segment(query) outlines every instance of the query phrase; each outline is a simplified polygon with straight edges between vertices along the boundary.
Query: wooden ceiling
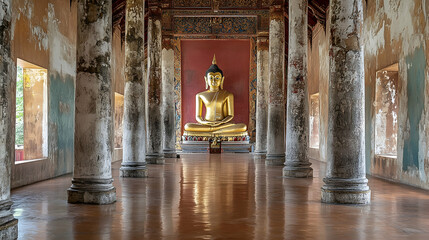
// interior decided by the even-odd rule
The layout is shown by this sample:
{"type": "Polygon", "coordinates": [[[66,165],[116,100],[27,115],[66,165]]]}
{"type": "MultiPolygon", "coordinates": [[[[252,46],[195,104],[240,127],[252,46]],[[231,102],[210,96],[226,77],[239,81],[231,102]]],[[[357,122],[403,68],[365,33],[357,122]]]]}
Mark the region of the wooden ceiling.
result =
{"type": "MultiPolygon", "coordinates": [[[[308,0],[308,22],[309,30],[312,30],[317,23],[318,22],[325,26],[326,22],[326,15],[329,4],[329,0],[308,0]]],[[[121,29],[123,39],[125,36],[125,14],[126,0],[113,0],[113,26],[121,29]]],[[[146,8],[146,12],[149,5],[154,5],[170,6],[170,9],[174,7],[174,0],[145,0],[146,8]]],[[[288,0],[284,0],[285,10],[285,16],[287,21],[288,5],[288,0]]],[[[258,0],[261,1],[274,1],[272,0],[258,0]]],[[[218,0],[211,0],[214,1],[220,1],[218,0]]],[[[230,3],[233,0],[229,0],[230,3]]],[[[181,7],[177,9],[182,9],[181,7]]],[[[205,1],[211,1],[207,0],[205,1]]]]}

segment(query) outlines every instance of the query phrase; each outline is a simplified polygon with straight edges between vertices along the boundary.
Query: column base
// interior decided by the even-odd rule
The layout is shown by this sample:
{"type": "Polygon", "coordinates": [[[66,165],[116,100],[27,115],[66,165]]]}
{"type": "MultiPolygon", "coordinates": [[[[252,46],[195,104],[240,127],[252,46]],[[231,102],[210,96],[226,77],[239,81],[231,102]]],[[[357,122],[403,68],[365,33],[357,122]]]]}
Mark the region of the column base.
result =
{"type": "Polygon", "coordinates": [[[366,178],[360,179],[340,179],[324,178],[325,185],[321,188],[321,200],[323,203],[338,204],[370,204],[371,191],[367,184],[368,180],[366,178]]]}
{"type": "Polygon", "coordinates": [[[17,239],[18,235],[18,220],[14,218],[12,213],[11,213],[10,209],[12,205],[12,201],[8,200],[0,201],[0,239],[17,239]]]}
{"type": "Polygon", "coordinates": [[[146,162],[149,164],[165,164],[165,161],[164,157],[163,157],[159,155],[147,155],[146,158],[146,162]]]}
{"type": "Polygon", "coordinates": [[[311,166],[311,163],[300,163],[290,162],[286,161],[285,166],[283,169],[283,177],[300,178],[312,178],[313,176],[313,169],[309,166],[311,166]]]}
{"type": "Polygon", "coordinates": [[[256,151],[252,153],[253,158],[257,160],[267,159],[266,158],[267,152],[265,151],[256,151]]]}
{"type": "Polygon", "coordinates": [[[116,202],[116,188],[112,185],[113,179],[81,179],[74,178],[72,181],[72,186],[68,190],[68,203],[85,204],[96,204],[100,205],[109,204],[116,202]]]}
{"type": "Polygon", "coordinates": [[[18,237],[18,221],[17,219],[13,219],[13,220],[6,223],[2,225],[0,225],[0,239],[17,239],[18,237]]]}
{"type": "Polygon", "coordinates": [[[129,178],[144,178],[148,177],[147,166],[146,168],[146,163],[142,164],[136,164],[126,163],[122,163],[122,165],[120,169],[120,177],[129,178]]]}
{"type": "Polygon", "coordinates": [[[285,161],[285,155],[275,155],[267,154],[266,156],[265,163],[266,165],[275,166],[283,166],[285,161]]]}
{"type": "Polygon", "coordinates": [[[180,158],[180,154],[179,156],[175,151],[172,151],[164,150],[163,157],[166,158],[180,158]]]}

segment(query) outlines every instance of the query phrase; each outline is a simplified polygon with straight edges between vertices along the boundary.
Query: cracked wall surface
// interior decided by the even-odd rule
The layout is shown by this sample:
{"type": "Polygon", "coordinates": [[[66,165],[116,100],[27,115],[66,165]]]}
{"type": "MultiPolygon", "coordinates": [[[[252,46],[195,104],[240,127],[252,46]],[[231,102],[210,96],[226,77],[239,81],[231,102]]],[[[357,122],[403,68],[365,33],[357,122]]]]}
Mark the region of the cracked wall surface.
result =
{"type": "Polygon", "coordinates": [[[47,69],[48,73],[47,91],[48,99],[48,118],[47,125],[49,130],[47,136],[48,154],[46,159],[33,162],[14,165],[12,175],[12,188],[68,173],[72,171],[73,155],[74,109],[74,92],[76,63],[75,58],[76,46],[76,5],[66,1],[42,0],[18,0],[13,2],[12,11],[12,59],[16,62],[18,58],[47,69]]]}
{"type": "MultiPolygon", "coordinates": [[[[425,0],[411,0],[407,1],[393,0],[375,0],[365,2],[364,13],[363,39],[364,43],[365,59],[365,150],[367,173],[398,182],[429,189],[429,73],[429,2],[425,0]],[[375,135],[377,110],[375,102],[376,96],[377,72],[398,62],[398,70],[397,105],[398,109],[397,122],[398,127],[397,138],[397,157],[376,158],[376,140],[375,135]]],[[[309,94],[313,92],[314,85],[318,85],[320,94],[320,160],[326,161],[327,110],[329,66],[325,58],[329,57],[329,37],[330,27],[328,22],[326,28],[320,26],[315,28],[309,58],[309,94]]]]}
{"type": "MultiPolygon", "coordinates": [[[[36,0],[13,0],[12,5],[12,56],[15,66],[19,58],[48,70],[47,94],[48,98],[48,118],[47,125],[48,129],[47,144],[48,154],[45,160],[30,162],[22,164],[12,165],[12,187],[17,187],[61,175],[69,173],[73,170],[74,146],[75,81],[76,77],[76,46],[77,12],[76,1],[36,0]]],[[[118,67],[113,70],[116,91],[123,94],[123,66],[119,60],[118,67]]],[[[124,52],[121,46],[120,34],[115,34],[120,37],[113,37],[113,55],[120,59],[124,52]]],[[[13,90],[16,87],[14,81],[13,90]]]]}

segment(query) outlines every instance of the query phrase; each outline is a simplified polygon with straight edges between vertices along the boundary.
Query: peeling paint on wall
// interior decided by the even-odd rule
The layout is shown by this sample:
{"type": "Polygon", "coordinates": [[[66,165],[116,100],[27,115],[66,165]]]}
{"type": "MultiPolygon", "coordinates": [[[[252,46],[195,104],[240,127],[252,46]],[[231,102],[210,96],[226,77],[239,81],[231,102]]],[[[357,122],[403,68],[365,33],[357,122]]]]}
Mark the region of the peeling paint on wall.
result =
{"type": "Polygon", "coordinates": [[[55,175],[60,175],[68,173],[72,171],[73,162],[74,140],[74,98],[75,78],[69,75],[63,76],[57,73],[50,73],[50,85],[49,92],[50,96],[49,100],[49,120],[50,130],[49,134],[51,143],[49,151],[51,160],[54,160],[55,166],[55,175]]]}
{"type": "Polygon", "coordinates": [[[397,155],[397,129],[398,119],[397,115],[398,111],[398,94],[397,90],[398,86],[398,71],[387,71],[383,70],[376,73],[376,84],[375,109],[375,155],[397,155]]]}
{"type": "MultiPolygon", "coordinates": [[[[73,152],[74,150],[74,100],[75,96],[74,91],[75,87],[76,65],[76,46],[74,40],[62,34],[65,28],[73,29],[72,26],[68,26],[63,22],[64,20],[58,17],[56,11],[61,11],[62,7],[53,2],[48,4],[48,17],[49,21],[48,25],[49,43],[49,73],[50,77],[49,92],[49,125],[53,126],[50,130],[49,134],[51,143],[49,151],[50,159],[55,163],[55,175],[60,175],[68,173],[72,171],[74,156],[73,152]]],[[[63,8],[67,9],[67,3],[63,8]]]]}
{"type": "Polygon", "coordinates": [[[62,22],[56,17],[55,12],[54,4],[49,2],[48,7],[48,16],[49,20],[48,31],[50,40],[49,43],[49,49],[51,57],[50,62],[50,72],[55,71],[61,75],[65,75],[76,76],[76,67],[76,53],[75,46],[71,43],[69,39],[60,32],[59,25],[62,22]]]}
{"type": "Polygon", "coordinates": [[[378,176],[392,180],[398,181],[420,187],[429,188],[426,176],[429,172],[424,169],[424,159],[428,156],[426,152],[426,138],[424,133],[425,123],[425,101],[425,62],[428,55],[424,39],[428,20],[426,12],[429,8],[426,0],[398,1],[377,0],[368,3],[366,10],[365,27],[364,31],[366,43],[365,49],[366,95],[366,158],[372,172],[378,176]],[[375,98],[376,72],[398,61],[399,67],[398,75],[399,85],[397,90],[398,106],[397,122],[398,126],[397,141],[397,158],[380,158],[375,155],[377,143],[375,136],[377,129],[376,122],[377,110],[373,104],[375,98]]]}
{"type": "Polygon", "coordinates": [[[415,53],[407,57],[406,56],[407,70],[407,80],[408,78],[407,90],[408,104],[407,108],[408,116],[407,124],[409,127],[409,135],[404,139],[403,160],[403,170],[406,171],[410,168],[415,168],[419,169],[419,152],[420,124],[424,107],[425,73],[425,65],[426,61],[423,48],[417,48],[415,53]]]}
{"type": "MultiPolygon", "coordinates": [[[[363,38],[365,55],[365,140],[366,164],[367,172],[391,180],[429,189],[429,125],[429,59],[429,0],[374,0],[372,1],[365,1],[363,38]],[[376,141],[375,134],[377,130],[376,123],[377,110],[375,105],[377,72],[395,63],[399,63],[398,76],[398,86],[396,93],[398,100],[398,113],[396,117],[398,127],[397,138],[397,157],[392,156],[380,158],[376,158],[376,141]]],[[[325,102],[328,98],[327,94],[328,86],[324,77],[328,72],[327,61],[322,58],[329,56],[329,37],[320,33],[316,27],[313,36],[313,46],[319,47],[318,66],[320,72],[318,81],[320,93],[320,160],[326,160],[324,151],[326,143],[327,110],[325,102]]],[[[313,50],[308,59],[315,59],[315,54],[313,50]]],[[[331,27],[327,21],[326,32],[329,33],[331,27]]]]}
{"type": "Polygon", "coordinates": [[[33,26],[35,27],[31,27],[31,30],[32,36],[36,41],[38,45],[39,50],[47,50],[48,48],[48,36],[46,32],[39,26],[33,26]]]}
{"type": "Polygon", "coordinates": [[[329,40],[330,34],[329,29],[330,27],[328,21],[325,29],[321,24],[317,24],[313,32],[313,38],[308,57],[309,61],[308,67],[309,73],[308,81],[309,95],[312,94],[319,93],[319,139],[318,154],[312,154],[315,152],[310,149],[309,154],[310,158],[317,159],[324,162],[327,162],[327,144],[328,122],[328,115],[329,69],[329,40]]]}
{"type": "Polygon", "coordinates": [[[76,1],[71,6],[69,1],[39,0],[18,0],[13,2],[13,8],[14,38],[12,42],[13,58],[20,58],[48,69],[47,95],[48,99],[47,116],[48,120],[47,147],[47,160],[38,161],[14,166],[12,177],[12,187],[17,187],[68,173],[73,170],[74,148],[74,99],[76,68],[76,22],[76,1]]]}

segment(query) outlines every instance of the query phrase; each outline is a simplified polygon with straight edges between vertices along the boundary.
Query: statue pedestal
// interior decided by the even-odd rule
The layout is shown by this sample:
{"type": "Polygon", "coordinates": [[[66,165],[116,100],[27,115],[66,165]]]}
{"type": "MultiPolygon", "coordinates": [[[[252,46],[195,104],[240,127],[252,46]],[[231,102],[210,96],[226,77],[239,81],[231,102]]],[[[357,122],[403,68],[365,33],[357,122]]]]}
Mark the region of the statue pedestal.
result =
{"type": "MultiPolygon", "coordinates": [[[[195,137],[183,136],[181,144],[182,152],[187,153],[210,153],[209,140],[199,137],[195,137]]],[[[223,153],[249,153],[251,146],[249,142],[249,136],[244,136],[246,137],[236,138],[232,141],[222,141],[221,149],[223,153]]]]}
{"type": "Polygon", "coordinates": [[[214,139],[209,140],[209,153],[212,154],[221,154],[222,152],[222,141],[216,139],[214,139]]]}

